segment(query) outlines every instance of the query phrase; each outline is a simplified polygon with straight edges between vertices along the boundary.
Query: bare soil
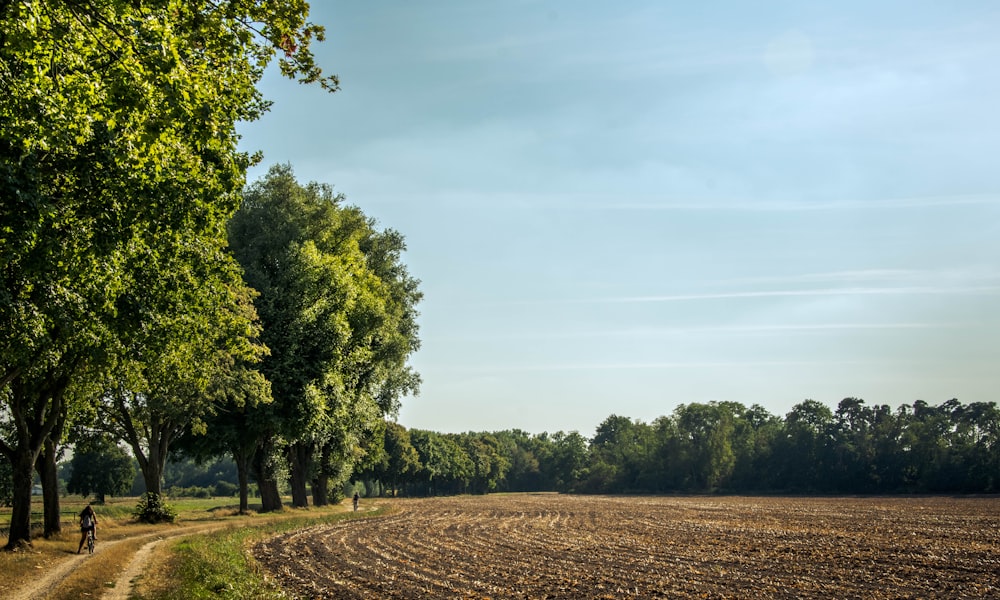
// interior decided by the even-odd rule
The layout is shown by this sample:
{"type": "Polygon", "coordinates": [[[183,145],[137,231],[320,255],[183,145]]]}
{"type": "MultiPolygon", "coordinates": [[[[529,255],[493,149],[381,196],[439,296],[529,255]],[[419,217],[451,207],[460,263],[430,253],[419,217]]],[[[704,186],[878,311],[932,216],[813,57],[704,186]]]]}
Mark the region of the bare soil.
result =
{"type": "Polygon", "coordinates": [[[902,498],[654,497],[565,496],[549,494],[395,500],[398,510],[388,517],[355,520],[296,531],[257,545],[253,550],[261,566],[295,598],[547,598],[1000,598],[1000,498],[906,497],[902,498]]]}

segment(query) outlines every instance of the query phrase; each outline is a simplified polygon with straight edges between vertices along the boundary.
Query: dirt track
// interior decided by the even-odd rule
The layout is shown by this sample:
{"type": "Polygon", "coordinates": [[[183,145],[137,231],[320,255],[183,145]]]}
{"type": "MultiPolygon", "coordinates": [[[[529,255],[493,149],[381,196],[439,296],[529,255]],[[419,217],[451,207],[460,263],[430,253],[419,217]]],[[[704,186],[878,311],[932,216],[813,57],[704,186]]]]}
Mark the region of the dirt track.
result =
{"type": "MultiPolygon", "coordinates": [[[[203,534],[223,528],[223,524],[210,524],[195,523],[179,526],[175,530],[154,532],[122,540],[98,542],[94,556],[85,553],[72,555],[46,571],[23,588],[4,590],[3,599],[8,600],[34,600],[48,597],[59,592],[61,587],[70,576],[88,560],[92,560],[108,550],[124,542],[139,540],[149,540],[130,559],[124,570],[118,573],[113,587],[93,594],[105,600],[124,600],[129,597],[133,589],[133,580],[142,573],[147,566],[146,561],[154,548],[163,541],[189,535],[203,534]]],[[[71,540],[70,544],[75,548],[76,540],[71,540]]]]}
{"type": "Polygon", "coordinates": [[[545,495],[496,495],[398,501],[399,511],[389,517],[351,521],[298,531],[258,545],[254,551],[266,571],[299,598],[776,598],[991,598],[1000,598],[1000,498],[919,498],[593,497],[545,495]]]}

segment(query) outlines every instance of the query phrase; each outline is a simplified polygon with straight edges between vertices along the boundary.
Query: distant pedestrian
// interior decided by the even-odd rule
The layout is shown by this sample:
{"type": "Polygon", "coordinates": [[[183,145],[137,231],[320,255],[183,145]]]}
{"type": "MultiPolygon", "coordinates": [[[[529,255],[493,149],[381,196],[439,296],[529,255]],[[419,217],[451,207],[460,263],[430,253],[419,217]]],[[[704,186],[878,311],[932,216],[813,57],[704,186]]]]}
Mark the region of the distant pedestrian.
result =
{"type": "Polygon", "coordinates": [[[358,510],[359,500],[359,495],[356,491],[353,496],[353,509],[355,512],[358,510]]]}

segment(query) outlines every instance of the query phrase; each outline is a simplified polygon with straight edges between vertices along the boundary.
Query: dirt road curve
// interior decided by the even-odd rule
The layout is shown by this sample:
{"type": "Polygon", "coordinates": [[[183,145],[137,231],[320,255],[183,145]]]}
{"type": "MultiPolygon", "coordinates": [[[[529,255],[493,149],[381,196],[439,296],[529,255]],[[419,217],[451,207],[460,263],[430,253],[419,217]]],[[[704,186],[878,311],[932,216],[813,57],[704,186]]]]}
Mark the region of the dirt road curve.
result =
{"type": "MultiPolygon", "coordinates": [[[[150,540],[131,557],[127,566],[117,577],[114,586],[102,591],[101,600],[126,600],[132,592],[134,579],[142,573],[149,556],[154,548],[163,541],[189,535],[209,533],[224,528],[223,524],[189,524],[170,531],[157,532],[130,539],[150,540]]],[[[60,562],[25,587],[14,590],[5,590],[1,596],[5,600],[34,600],[47,597],[58,589],[76,569],[83,566],[86,560],[93,558],[85,552],[81,554],[76,554],[60,562]]],[[[95,556],[128,540],[102,541],[96,545],[95,556]]]]}
{"type": "MultiPolygon", "coordinates": [[[[55,588],[61,582],[80,566],[85,559],[89,558],[89,554],[77,554],[61,562],[56,566],[45,571],[43,575],[31,582],[28,586],[14,590],[6,590],[4,597],[8,600],[33,600],[47,597],[55,588]]],[[[97,547],[98,552],[103,549],[103,545],[97,547]]],[[[114,544],[118,542],[110,542],[114,544]]]]}
{"type": "Polygon", "coordinates": [[[357,520],[290,533],[255,546],[254,553],[267,572],[298,598],[820,598],[843,597],[884,598],[1000,598],[1000,498],[899,498],[759,498],[713,497],[685,498],[584,497],[545,495],[497,495],[399,501],[400,512],[385,518],[357,520]]]}

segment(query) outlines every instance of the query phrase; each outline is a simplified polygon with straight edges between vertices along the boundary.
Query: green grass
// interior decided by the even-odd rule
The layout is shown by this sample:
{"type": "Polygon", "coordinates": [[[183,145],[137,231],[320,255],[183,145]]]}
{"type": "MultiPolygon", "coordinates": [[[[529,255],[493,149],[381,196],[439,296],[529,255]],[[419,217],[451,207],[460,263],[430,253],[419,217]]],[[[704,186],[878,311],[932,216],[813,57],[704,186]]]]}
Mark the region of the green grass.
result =
{"type": "MultiPolygon", "coordinates": [[[[183,521],[215,520],[221,514],[235,514],[238,510],[238,498],[216,497],[203,499],[193,498],[167,498],[166,503],[178,511],[178,520],[183,521]]],[[[92,503],[99,521],[125,521],[132,520],[133,514],[139,501],[139,497],[110,497],[105,504],[92,503]]],[[[75,528],[79,513],[91,501],[80,496],[71,495],[60,497],[60,519],[64,527],[75,528]]],[[[33,527],[40,529],[43,515],[41,497],[33,497],[31,517],[33,527]]],[[[5,535],[9,524],[11,511],[11,507],[0,507],[0,530],[5,535]]]]}
{"type": "Polygon", "coordinates": [[[311,516],[297,516],[275,520],[270,518],[259,524],[238,526],[208,535],[195,535],[187,537],[175,544],[166,571],[159,578],[159,582],[152,582],[143,598],[150,600],[176,600],[217,598],[221,595],[239,598],[252,598],[264,600],[288,598],[281,590],[265,580],[258,565],[249,554],[249,549],[254,543],[275,535],[309,526],[332,523],[353,518],[366,518],[384,514],[386,507],[380,507],[376,510],[359,513],[341,511],[311,516]],[[164,586],[169,581],[169,590],[164,586]]]}

